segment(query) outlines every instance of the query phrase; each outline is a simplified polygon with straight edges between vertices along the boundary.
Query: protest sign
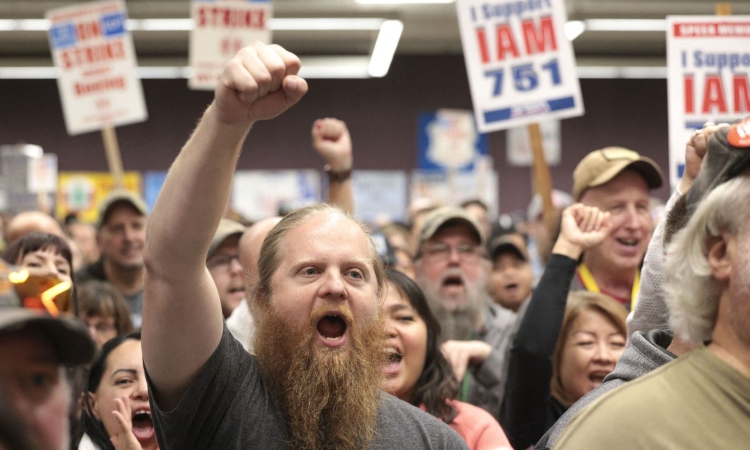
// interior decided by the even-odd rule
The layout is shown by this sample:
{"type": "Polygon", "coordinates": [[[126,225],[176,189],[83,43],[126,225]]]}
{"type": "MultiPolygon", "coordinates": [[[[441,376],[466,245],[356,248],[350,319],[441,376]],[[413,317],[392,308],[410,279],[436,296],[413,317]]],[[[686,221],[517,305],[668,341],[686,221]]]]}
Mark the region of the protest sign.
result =
{"type": "Polygon", "coordinates": [[[49,39],[54,63],[59,69],[58,85],[68,134],[74,135],[110,127],[146,121],[147,115],[141,83],[137,75],[137,65],[131,35],[126,29],[127,16],[124,1],[105,1],[71,6],[47,11],[46,18],[50,20],[49,39]]]}
{"type": "MultiPolygon", "coordinates": [[[[68,214],[75,213],[80,221],[95,223],[98,217],[98,206],[107,194],[115,188],[116,182],[112,174],[104,172],[60,172],[58,176],[58,184],[56,208],[56,217],[63,221],[68,214]]],[[[141,174],[137,172],[124,172],[122,188],[136,193],[140,195],[142,184],[141,174]]]]}
{"type": "Polygon", "coordinates": [[[456,4],[464,54],[478,130],[484,133],[550,119],[579,116],[584,113],[572,47],[563,32],[567,16],[563,0],[458,0],[456,4]]]}
{"type": "Polygon", "coordinates": [[[441,109],[435,112],[420,113],[418,124],[418,168],[429,170],[456,170],[469,171],[474,170],[475,161],[488,155],[487,136],[477,132],[472,111],[441,109]]]}
{"type": "Polygon", "coordinates": [[[271,43],[271,32],[268,26],[272,13],[271,0],[193,0],[191,4],[191,15],[195,24],[190,36],[189,57],[192,74],[188,82],[190,89],[213,90],[227,62],[242,48],[255,41],[271,43]]]}
{"type": "Polygon", "coordinates": [[[750,114],[750,84],[748,78],[750,67],[750,16],[669,16],[667,20],[667,49],[669,125],[670,180],[672,187],[676,187],[683,175],[685,144],[691,133],[702,128],[705,122],[731,122],[750,114]]]}

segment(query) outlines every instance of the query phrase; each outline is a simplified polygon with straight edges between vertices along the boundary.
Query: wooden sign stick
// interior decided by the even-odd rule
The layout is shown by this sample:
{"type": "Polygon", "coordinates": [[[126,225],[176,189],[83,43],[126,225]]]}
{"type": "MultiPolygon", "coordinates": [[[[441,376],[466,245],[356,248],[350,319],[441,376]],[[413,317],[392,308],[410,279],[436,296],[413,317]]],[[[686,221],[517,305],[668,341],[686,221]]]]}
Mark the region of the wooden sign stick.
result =
{"type": "Polygon", "coordinates": [[[723,2],[719,3],[715,3],[715,15],[724,16],[731,15],[731,4],[727,2],[723,2]]]}
{"type": "MultiPolygon", "coordinates": [[[[541,196],[543,216],[544,222],[550,232],[556,228],[555,219],[555,213],[552,198],[552,189],[553,187],[549,168],[544,155],[543,144],[540,128],[538,123],[532,123],[526,127],[529,133],[533,159],[533,169],[535,185],[535,192],[541,196]]],[[[530,221],[534,218],[528,218],[530,221]]]]}
{"type": "Polygon", "coordinates": [[[117,138],[115,128],[110,126],[102,128],[102,136],[105,148],[105,151],[109,167],[111,173],[114,181],[114,187],[121,190],[124,186],[123,181],[123,168],[122,161],[117,138]]]}

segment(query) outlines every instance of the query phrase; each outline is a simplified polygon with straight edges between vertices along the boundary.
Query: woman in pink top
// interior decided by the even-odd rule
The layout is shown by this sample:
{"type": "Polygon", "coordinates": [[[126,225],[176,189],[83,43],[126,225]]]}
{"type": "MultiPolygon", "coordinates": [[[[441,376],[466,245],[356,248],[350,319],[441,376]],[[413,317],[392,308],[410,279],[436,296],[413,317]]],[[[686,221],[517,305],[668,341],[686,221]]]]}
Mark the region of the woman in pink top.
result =
{"type": "Polygon", "coordinates": [[[440,326],[431,311],[421,290],[410,278],[395,270],[389,270],[389,288],[383,306],[387,323],[388,337],[386,348],[390,361],[384,369],[385,377],[383,389],[402,400],[419,407],[448,424],[458,432],[472,450],[501,450],[512,449],[501,427],[489,413],[477,407],[455,400],[458,384],[449,364],[440,351],[438,345],[440,326]]]}

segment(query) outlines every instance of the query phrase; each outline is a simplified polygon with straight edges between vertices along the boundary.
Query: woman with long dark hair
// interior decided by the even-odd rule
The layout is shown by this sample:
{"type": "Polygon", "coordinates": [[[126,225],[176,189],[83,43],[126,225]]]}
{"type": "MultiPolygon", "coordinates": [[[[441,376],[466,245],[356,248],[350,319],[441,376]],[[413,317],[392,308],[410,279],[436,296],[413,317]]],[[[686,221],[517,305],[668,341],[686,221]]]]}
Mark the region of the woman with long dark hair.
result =
{"type": "Polygon", "coordinates": [[[158,446],[152,421],[146,380],[142,360],[141,341],[140,332],[127,335],[119,336],[109,341],[104,345],[91,367],[85,392],[82,419],[85,434],[79,446],[79,450],[104,450],[127,449],[158,450],[158,446]]]}
{"type": "Polygon", "coordinates": [[[388,337],[386,348],[389,360],[384,370],[385,378],[383,389],[401,399],[421,408],[449,425],[461,435],[471,450],[511,448],[501,427],[489,413],[477,407],[455,400],[458,384],[451,367],[440,351],[439,346],[440,325],[430,310],[424,295],[415,282],[401,272],[389,270],[388,292],[383,307],[386,316],[388,337]]]}

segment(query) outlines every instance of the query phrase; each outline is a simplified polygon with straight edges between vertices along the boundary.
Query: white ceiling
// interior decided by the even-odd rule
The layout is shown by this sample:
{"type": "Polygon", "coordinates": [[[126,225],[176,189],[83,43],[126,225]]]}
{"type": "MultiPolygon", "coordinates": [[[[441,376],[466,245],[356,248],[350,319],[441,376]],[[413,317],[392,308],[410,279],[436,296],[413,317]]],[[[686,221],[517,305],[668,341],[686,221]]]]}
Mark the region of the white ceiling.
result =
{"type": "MultiPolygon", "coordinates": [[[[388,5],[359,4],[354,0],[274,0],[274,18],[304,18],[321,17],[397,19],[403,22],[404,30],[396,54],[432,55],[437,54],[461,54],[461,46],[454,4],[424,4],[388,5]]],[[[665,54],[665,31],[592,31],[588,30],[575,39],[574,46],[579,66],[663,66],[665,54]]],[[[716,3],[702,0],[665,1],[653,0],[567,0],[568,20],[605,19],[663,19],[668,15],[708,15],[714,13],[716,3]]],[[[371,51],[378,31],[276,31],[273,36],[275,42],[300,55],[368,55],[371,51]]],[[[133,31],[140,66],[183,66],[187,63],[188,31],[133,31]]],[[[0,67],[21,66],[51,66],[51,61],[45,31],[2,31],[0,35],[0,67]]],[[[159,18],[189,18],[189,0],[126,0],[130,19],[159,18]]],[[[68,1],[42,0],[0,0],[0,19],[18,19],[43,18],[46,10],[76,3],[68,1]]],[[[732,3],[732,14],[750,14],[750,0],[732,3]]]]}

